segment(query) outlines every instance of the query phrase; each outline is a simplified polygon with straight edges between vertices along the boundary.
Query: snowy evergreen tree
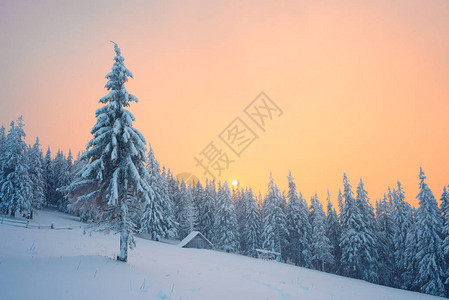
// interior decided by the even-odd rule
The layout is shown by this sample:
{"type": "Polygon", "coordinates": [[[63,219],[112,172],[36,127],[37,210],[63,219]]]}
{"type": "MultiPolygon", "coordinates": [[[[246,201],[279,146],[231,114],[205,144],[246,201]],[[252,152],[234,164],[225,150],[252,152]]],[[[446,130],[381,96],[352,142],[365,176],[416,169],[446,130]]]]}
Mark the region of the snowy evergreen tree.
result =
{"type": "MultiPolygon", "coordinates": [[[[3,180],[3,176],[2,172],[5,158],[6,152],[5,148],[6,140],[5,130],[4,126],[1,126],[0,129],[0,184],[3,180]]],[[[2,207],[2,203],[1,192],[0,195],[0,210],[2,207]]]]}
{"type": "Polygon", "coordinates": [[[402,275],[405,280],[404,285],[410,290],[415,291],[419,291],[417,280],[418,266],[418,262],[416,254],[418,250],[417,237],[418,224],[416,215],[417,215],[416,211],[417,210],[413,209],[406,215],[410,221],[410,227],[407,232],[406,239],[406,251],[404,256],[406,265],[406,272],[402,275]]]}
{"type": "Polygon", "coordinates": [[[312,264],[316,270],[324,271],[330,269],[327,267],[334,263],[334,259],[331,252],[332,250],[332,246],[330,241],[326,235],[325,223],[326,217],[322,205],[319,200],[316,194],[311,199],[311,204],[310,208],[309,221],[311,225],[312,229],[311,251],[312,255],[312,264]]]}
{"type": "Polygon", "coordinates": [[[343,275],[375,282],[377,278],[376,262],[377,256],[376,242],[372,226],[370,207],[368,203],[368,197],[362,179],[357,188],[357,199],[354,199],[350,183],[345,173],[343,181],[344,185],[343,200],[344,198],[344,208],[342,224],[342,235],[340,245],[342,252],[341,263],[343,275]]]}
{"type": "Polygon", "coordinates": [[[234,252],[238,250],[238,239],[237,235],[238,225],[236,217],[234,203],[233,205],[231,194],[226,180],[223,185],[219,185],[217,198],[217,202],[214,227],[215,229],[214,240],[214,245],[219,249],[223,250],[227,252],[234,252]]]}
{"type": "Polygon", "coordinates": [[[43,164],[44,172],[45,188],[44,192],[46,201],[46,207],[56,205],[57,201],[56,200],[56,195],[55,195],[57,184],[57,179],[54,173],[53,162],[53,161],[51,157],[51,151],[49,145],[44,159],[44,166],[43,164]]]}
{"type": "Polygon", "coordinates": [[[438,296],[446,297],[446,293],[444,285],[447,270],[442,249],[442,242],[441,238],[442,234],[443,224],[437,202],[431,190],[425,182],[426,177],[421,167],[419,177],[420,181],[419,190],[417,197],[419,201],[419,206],[417,210],[417,230],[416,234],[418,247],[416,255],[418,263],[418,270],[417,283],[420,292],[438,296]]]}
{"type": "MultiPolygon", "coordinates": [[[[443,187],[443,192],[440,199],[441,203],[440,208],[443,219],[443,224],[442,235],[443,241],[442,246],[444,257],[445,257],[446,265],[448,268],[449,260],[449,194],[446,188],[447,187],[443,187]]],[[[446,279],[445,282],[447,293],[449,289],[449,270],[446,275],[446,279]]]]}
{"type": "Polygon", "coordinates": [[[195,221],[193,227],[194,230],[199,231],[200,223],[200,217],[199,217],[204,207],[204,202],[205,192],[203,187],[200,181],[197,182],[193,182],[192,187],[193,206],[194,218],[195,221]]]}
{"type": "MultiPolygon", "coordinates": [[[[42,164],[43,164],[43,155],[40,146],[39,142],[39,138],[37,138],[33,146],[30,150],[28,156],[29,154],[29,174],[33,184],[32,192],[33,192],[32,204],[32,208],[40,209],[45,202],[45,196],[44,192],[45,188],[45,183],[43,175],[44,172],[42,164]]],[[[32,218],[32,215],[29,216],[32,218]]]]}
{"type": "Polygon", "coordinates": [[[217,197],[215,189],[215,181],[206,181],[206,186],[203,192],[203,203],[199,210],[197,224],[198,222],[198,229],[204,236],[210,240],[214,240],[214,235],[215,211],[216,197],[217,197]]]}
{"type": "Polygon", "coordinates": [[[176,202],[175,203],[175,208],[177,212],[176,214],[177,218],[176,221],[179,225],[178,226],[178,230],[179,238],[182,239],[184,238],[193,231],[193,225],[195,221],[194,218],[193,203],[193,199],[191,190],[191,186],[187,187],[185,182],[182,181],[178,190],[178,192],[175,198],[176,202]]]}
{"type": "Polygon", "coordinates": [[[238,232],[239,248],[241,253],[246,253],[247,249],[245,233],[246,225],[247,204],[244,191],[241,189],[238,183],[237,185],[233,190],[233,200],[235,208],[238,225],[238,232]]]}
{"type": "Polygon", "coordinates": [[[165,166],[163,168],[162,173],[159,179],[161,180],[160,184],[162,187],[161,193],[162,197],[162,210],[164,218],[163,218],[166,230],[164,237],[167,238],[175,238],[178,234],[177,229],[178,225],[176,222],[175,217],[173,211],[173,205],[170,198],[169,191],[169,182],[166,176],[165,166]]]}
{"type": "Polygon", "coordinates": [[[332,249],[331,253],[334,260],[334,264],[330,266],[330,271],[336,274],[339,270],[339,266],[341,258],[341,249],[339,244],[341,237],[341,226],[339,222],[337,213],[330,200],[330,194],[328,190],[327,205],[326,228],[326,235],[329,239],[332,249]]]}
{"type": "Polygon", "coordinates": [[[67,176],[67,172],[68,164],[65,156],[62,150],[58,149],[58,151],[52,163],[52,170],[55,181],[54,189],[53,193],[56,205],[59,211],[67,212],[68,198],[64,196],[63,192],[64,188],[69,184],[67,176]]]}
{"type": "Polygon", "coordinates": [[[306,202],[302,195],[298,196],[296,188],[296,184],[289,170],[288,183],[288,190],[287,194],[288,200],[287,211],[286,215],[287,219],[287,226],[289,234],[289,246],[288,258],[296,265],[303,267],[311,267],[312,257],[310,248],[310,244],[312,229],[308,219],[308,207],[306,202]]]}
{"type": "Polygon", "coordinates": [[[287,253],[282,253],[283,245],[287,244],[288,232],[287,228],[286,217],[282,209],[282,201],[279,190],[272,177],[270,172],[270,180],[268,186],[268,192],[264,200],[262,209],[263,217],[262,245],[263,249],[275,252],[280,253],[279,260],[284,260],[287,253]]]}
{"type": "Polygon", "coordinates": [[[11,128],[8,133],[4,147],[4,151],[2,169],[2,180],[0,183],[0,194],[2,210],[9,212],[14,217],[16,212],[20,213],[31,208],[31,202],[33,195],[32,189],[33,187],[33,183],[29,175],[29,170],[25,159],[27,148],[25,141],[25,133],[23,129],[24,125],[22,116],[17,119],[17,126],[11,121],[11,128]]]}
{"type": "Polygon", "coordinates": [[[120,232],[120,253],[116,258],[120,261],[127,261],[128,253],[128,246],[133,247],[135,243],[133,236],[135,225],[130,218],[132,207],[139,207],[136,203],[141,202],[149,203],[153,194],[150,187],[147,183],[149,175],[145,166],[146,156],[146,142],[143,136],[137,129],[133,128],[134,117],[126,108],[130,106],[130,102],[137,102],[137,98],[126,91],[125,84],[129,77],[133,78],[132,73],[126,68],[118,45],[114,43],[116,54],[111,72],[106,75],[108,81],[105,87],[110,92],[98,101],[105,105],[96,111],[97,122],[92,129],[93,138],[88,144],[83,156],[88,162],[81,172],[80,179],[72,184],[71,190],[75,190],[84,185],[96,184],[96,189],[88,194],[78,198],[78,201],[94,201],[101,210],[100,222],[104,224],[104,228],[109,228],[120,232]]]}
{"type": "Polygon", "coordinates": [[[254,197],[253,192],[251,188],[246,190],[244,198],[247,203],[246,206],[246,223],[245,234],[246,250],[245,254],[250,255],[248,256],[256,257],[257,255],[256,249],[259,249],[260,245],[261,227],[261,212],[258,206],[254,197]]]}
{"type": "Polygon", "coordinates": [[[357,194],[356,201],[360,211],[362,219],[360,230],[362,237],[361,252],[362,258],[362,279],[372,282],[377,283],[379,278],[377,265],[378,261],[377,240],[377,225],[376,223],[374,209],[369,200],[368,194],[364,187],[365,186],[361,178],[357,188],[357,194]]]}
{"type": "Polygon", "coordinates": [[[379,283],[389,286],[393,283],[394,267],[395,263],[394,256],[394,225],[391,213],[391,207],[395,191],[392,192],[389,187],[389,201],[387,201],[387,196],[384,195],[383,199],[377,202],[376,207],[378,228],[377,239],[377,245],[379,257],[378,263],[379,277],[379,283]]]}
{"type": "Polygon", "coordinates": [[[392,286],[405,289],[407,280],[407,266],[408,264],[406,254],[406,246],[407,234],[411,226],[411,221],[410,217],[411,208],[410,204],[405,201],[405,195],[401,184],[398,180],[396,192],[393,196],[392,215],[393,227],[392,225],[393,233],[394,266],[393,282],[392,286]]]}
{"type": "Polygon", "coordinates": [[[162,237],[166,238],[170,237],[174,237],[175,225],[174,218],[171,214],[171,208],[169,199],[167,196],[166,185],[164,184],[165,180],[162,176],[159,164],[155,157],[154,152],[151,146],[149,146],[147,170],[149,174],[148,184],[154,194],[149,197],[154,200],[145,204],[143,213],[141,216],[140,224],[141,226],[140,231],[145,232],[150,234],[151,239],[158,240],[162,237]]]}

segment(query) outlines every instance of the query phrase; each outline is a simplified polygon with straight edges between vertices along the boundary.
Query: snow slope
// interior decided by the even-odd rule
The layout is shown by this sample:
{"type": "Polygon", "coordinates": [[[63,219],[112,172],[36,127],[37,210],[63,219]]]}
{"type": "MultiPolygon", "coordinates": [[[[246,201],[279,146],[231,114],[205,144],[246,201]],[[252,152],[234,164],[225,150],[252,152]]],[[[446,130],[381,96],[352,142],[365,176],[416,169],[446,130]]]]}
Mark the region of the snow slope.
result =
{"type": "Polygon", "coordinates": [[[258,260],[239,255],[199,249],[186,249],[171,245],[141,239],[137,239],[137,248],[131,251],[128,264],[117,262],[113,259],[119,251],[119,235],[105,235],[100,233],[84,234],[77,218],[57,212],[39,211],[36,219],[39,223],[48,225],[52,222],[58,227],[79,226],[71,230],[39,229],[29,229],[0,224],[0,299],[68,299],[178,299],[186,300],[203,299],[207,300],[234,299],[352,299],[356,300],[367,299],[442,299],[436,297],[375,285],[365,282],[275,262],[258,260]]]}

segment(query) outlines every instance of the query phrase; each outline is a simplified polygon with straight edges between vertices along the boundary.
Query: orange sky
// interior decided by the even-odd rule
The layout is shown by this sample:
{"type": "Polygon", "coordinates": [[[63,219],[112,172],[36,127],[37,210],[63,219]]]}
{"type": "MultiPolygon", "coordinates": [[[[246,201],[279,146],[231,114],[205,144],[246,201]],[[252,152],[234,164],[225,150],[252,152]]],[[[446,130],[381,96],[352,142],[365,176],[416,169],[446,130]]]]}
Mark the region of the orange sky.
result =
{"type": "Polygon", "coordinates": [[[99,98],[105,95],[105,76],[112,66],[113,48],[109,40],[119,43],[127,66],[136,77],[126,87],[141,100],[130,107],[137,120],[135,125],[151,143],[160,162],[170,167],[175,173],[190,172],[202,178],[202,169],[195,167],[194,159],[212,140],[231,156],[231,152],[217,136],[238,116],[259,136],[235,161],[219,180],[238,178],[242,186],[250,185],[265,192],[270,169],[280,188],[286,188],[286,177],[291,169],[299,190],[308,198],[316,192],[323,201],[328,187],[335,201],[345,171],[355,188],[361,176],[373,201],[382,196],[388,185],[395,185],[397,179],[402,181],[409,201],[416,206],[419,165],[423,166],[434,194],[439,199],[444,185],[449,184],[449,2],[445,1],[97,1],[22,1],[2,0],[0,4],[0,44],[2,63],[0,70],[0,124],[7,125],[20,114],[24,115],[29,144],[38,136],[45,148],[81,151],[89,139],[99,98]],[[263,133],[242,111],[262,90],[284,111],[281,117],[272,119],[263,133]]]}

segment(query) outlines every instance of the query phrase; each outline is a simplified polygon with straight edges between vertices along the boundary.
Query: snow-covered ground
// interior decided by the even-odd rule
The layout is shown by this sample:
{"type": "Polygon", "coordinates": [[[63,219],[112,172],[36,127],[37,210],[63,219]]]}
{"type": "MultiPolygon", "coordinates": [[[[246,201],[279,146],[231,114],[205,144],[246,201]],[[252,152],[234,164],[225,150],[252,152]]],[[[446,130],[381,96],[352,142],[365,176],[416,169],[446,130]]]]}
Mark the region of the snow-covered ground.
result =
{"type": "Polygon", "coordinates": [[[54,222],[56,228],[74,226],[74,230],[30,229],[0,224],[0,299],[66,299],[183,299],[227,300],[242,299],[352,299],[356,300],[367,299],[439,299],[436,297],[375,285],[365,282],[275,262],[258,260],[239,255],[199,249],[186,249],[171,245],[141,239],[137,239],[137,248],[130,252],[128,264],[114,261],[119,247],[119,237],[113,234],[105,235],[100,233],[84,234],[76,218],[62,213],[45,211],[39,211],[34,221],[48,225],[54,222]]]}

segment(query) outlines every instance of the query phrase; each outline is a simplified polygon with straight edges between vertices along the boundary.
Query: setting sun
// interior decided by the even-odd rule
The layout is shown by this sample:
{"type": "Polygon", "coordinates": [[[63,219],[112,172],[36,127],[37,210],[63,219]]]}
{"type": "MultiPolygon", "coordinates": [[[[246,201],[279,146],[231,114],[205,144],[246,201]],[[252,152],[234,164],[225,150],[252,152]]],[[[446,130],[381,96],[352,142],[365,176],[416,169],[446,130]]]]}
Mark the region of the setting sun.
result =
{"type": "Polygon", "coordinates": [[[233,186],[237,186],[238,184],[238,180],[234,179],[233,181],[232,179],[232,184],[233,186]]]}

